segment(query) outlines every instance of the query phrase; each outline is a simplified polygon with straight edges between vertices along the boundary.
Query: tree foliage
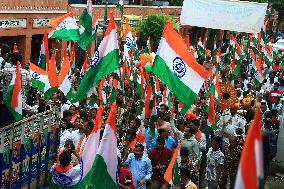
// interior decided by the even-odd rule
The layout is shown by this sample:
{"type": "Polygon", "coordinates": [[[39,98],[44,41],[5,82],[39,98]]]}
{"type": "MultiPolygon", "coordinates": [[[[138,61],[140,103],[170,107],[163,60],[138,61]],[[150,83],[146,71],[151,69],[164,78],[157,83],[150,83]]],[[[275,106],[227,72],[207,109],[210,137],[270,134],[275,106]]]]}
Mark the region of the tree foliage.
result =
{"type": "Polygon", "coordinates": [[[150,35],[152,49],[153,49],[155,52],[159,44],[161,37],[166,21],[170,19],[175,29],[176,28],[177,30],[177,23],[170,15],[162,14],[152,14],[150,15],[149,15],[144,19],[142,21],[139,28],[140,32],[140,43],[138,44],[142,44],[145,46],[147,40],[150,35]]]}
{"type": "MultiPolygon", "coordinates": [[[[282,0],[248,0],[251,1],[261,3],[271,3],[272,7],[275,9],[279,12],[278,16],[280,23],[281,21],[284,22],[284,1],[282,0]]],[[[241,1],[245,1],[247,0],[243,0],[241,1]]]]}
{"type": "Polygon", "coordinates": [[[183,4],[183,0],[171,0],[170,3],[171,6],[182,6],[183,4]]]}
{"type": "Polygon", "coordinates": [[[279,12],[278,16],[279,22],[284,22],[284,1],[282,0],[270,0],[268,1],[272,3],[272,7],[278,11],[279,12]]]}

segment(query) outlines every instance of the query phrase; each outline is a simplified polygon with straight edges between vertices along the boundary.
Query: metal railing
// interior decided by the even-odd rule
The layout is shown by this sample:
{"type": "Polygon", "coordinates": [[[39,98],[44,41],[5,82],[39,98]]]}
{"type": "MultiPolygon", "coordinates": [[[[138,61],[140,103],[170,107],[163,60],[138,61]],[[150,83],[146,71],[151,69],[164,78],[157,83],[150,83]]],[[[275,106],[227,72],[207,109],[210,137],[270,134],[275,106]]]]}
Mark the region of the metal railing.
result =
{"type": "Polygon", "coordinates": [[[1,189],[31,188],[47,188],[47,180],[49,169],[55,161],[57,154],[57,150],[59,142],[58,121],[59,111],[58,109],[54,109],[33,116],[12,124],[0,129],[0,170],[2,176],[0,180],[1,185],[1,189]]]}

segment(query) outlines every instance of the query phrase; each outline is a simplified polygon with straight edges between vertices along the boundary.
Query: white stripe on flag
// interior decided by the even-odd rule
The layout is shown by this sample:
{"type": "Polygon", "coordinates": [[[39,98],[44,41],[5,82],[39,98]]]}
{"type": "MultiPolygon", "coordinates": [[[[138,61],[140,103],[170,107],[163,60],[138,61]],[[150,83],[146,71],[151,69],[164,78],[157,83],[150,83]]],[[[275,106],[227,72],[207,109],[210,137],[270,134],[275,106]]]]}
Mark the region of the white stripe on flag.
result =
{"type": "MultiPolygon", "coordinates": [[[[195,93],[198,94],[200,89],[202,86],[204,82],[204,79],[197,73],[185,63],[184,64],[186,71],[184,76],[180,78],[179,79],[195,93]]],[[[168,44],[165,38],[162,38],[160,42],[159,49],[158,47],[159,51],[157,53],[165,62],[170,70],[174,73],[174,67],[173,63],[176,58],[179,57],[180,57],[168,44]]]]}

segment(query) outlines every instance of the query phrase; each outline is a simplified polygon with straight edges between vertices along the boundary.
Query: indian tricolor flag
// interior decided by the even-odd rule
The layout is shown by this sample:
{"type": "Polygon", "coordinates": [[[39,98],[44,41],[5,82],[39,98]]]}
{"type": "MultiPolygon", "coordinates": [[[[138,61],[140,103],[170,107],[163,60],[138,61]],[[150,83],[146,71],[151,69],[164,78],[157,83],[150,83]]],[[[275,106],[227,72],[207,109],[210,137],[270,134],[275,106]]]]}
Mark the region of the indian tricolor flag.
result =
{"type": "Polygon", "coordinates": [[[91,106],[94,106],[96,104],[98,97],[98,93],[96,88],[96,84],[92,86],[87,93],[86,97],[87,101],[87,104],[91,106]]]}
{"type": "Polygon", "coordinates": [[[263,81],[265,78],[264,73],[263,75],[261,60],[259,58],[255,58],[257,59],[253,60],[253,64],[255,71],[255,81],[257,86],[260,86],[263,81]]]}
{"type": "Polygon", "coordinates": [[[147,84],[146,88],[145,101],[146,102],[139,104],[141,105],[143,104],[144,106],[144,110],[143,108],[142,113],[141,117],[144,119],[145,118],[150,118],[152,113],[151,106],[151,100],[152,100],[154,96],[153,97],[153,92],[152,88],[150,84],[147,84]]]}
{"type": "Polygon", "coordinates": [[[116,105],[114,102],[111,106],[110,113],[107,120],[104,131],[98,151],[98,152],[95,159],[93,167],[95,171],[92,175],[92,179],[94,180],[93,187],[93,188],[110,189],[118,189],[117,182],[116,183],[117,177],[117,168],[118,164],[117,155],[117,135],[115,123],[116,105]]]}
{"type": "Polygon", "coordinates": [[[249,37],[250,44],[250,48],[254,53],[256,55],[260,55],[260,53],[257,47],[257,42],[258,44],[256,37],[251,35],[249,37]]]}
{"type": "Polygon", "coordinates": [[[92,21],[92,35],[95,40],[95,38],[98,28],[98,18],[99,18],[96,14],[96,17],[95,15],[92,21]]]}
{"type": "Polygon", "coordinates": [[[234,49],[235,54],[235,58],[238,60],[240,59],[244,59],[246,56],[240,45],[238,43],[233,35],[231,35],[230,38],[230,42],[231,44],[234,49]]]}
{"type": "Polygon", "coordinates": [[[51,97],[57,89],[59,85],[59,78],[58,78],[56,65],[55,54],[53,54],[50,61],[49,62],[47,71],[48,75],[48,85],[50,86],[47,91],[46,90],[44,96],[45,98],[46,99],[50,99],[51,97]]]}
{"type": "Polygon", "coordinates": [[[81,24],[79,29],[80,35],[80,40],[78,43],[80,47],[84,50],[86,50],[86,49],[93,40],[92,29],[92,0],[88,0],[86,8],[83,10],[82,14],[79,19],[80,24],[81,24]]]}
{"type": "Polygon", "coordinates": [[[200,37],[198,42],[197,45],[197,53],[198,57],[204,57],[205,58],[206,57],[206,53],[204,45],[202,44],[201,37],[200,37]]]}
{"type": "Polygon", "coordinates": [[[72,75],[70,63],[69,57],[67,53],[65,53],[65,54],[62,66],[58,80],[59,80],[59,88],[63,93],[66,97],[67,99],[71,100],[72,94],[72,75]]]}
{"type": "Polygon", "coordinates": [[[180,101],[188,108],[192,105],[198,94],[204,82],[207,75],[207,70],[198,64],[192,53],[189,52],[187,47],[183,39],[174,29],[169,21],[167,21],[163,33],[162,39],[161,39],[152,70],[155,75],[160,79],[177,98],[180,101]]]}
{"type": "Polygon", "coordinates": [[[119,0],[118,4],[117,5],[118,10],[120,11],[123,16],[124,2],[124,0],[119,0]]]}
{"type": "Polygon", "coordinates": [[[83,78],[74,97],[73,101],[78,101],[87,98],[87,92],[103,78],[116,70],[120,68],[119,61],[119,50],[117,38],[117,33],[115,28],[115,24],[113,15],[111,12],[110,17],[109,24],[105,33],[105,35],[97,50],[96,50],[92,59],[90,63],[90,67],[83,78]]]}
{"type": "Polygon", "coordinates": [[[220,88],[219,77],[219,72],[220,71],[216,70],[215,75],[213,80],[214,92],[213,90],[214,97],[217,101],[221,101],[220,100],[222,93],[220,88]]]}
{"type": "Polygon", "coordinates": [[[127,23],[125,24],[126,26],[124,37],[125,41],[124,46],[124,51],[126,52],[123,52],[128,54],[128,50],[129,52],[134,46],[134,39],[132,33],[131,29],[130,31],[129,22],[127,18],[126,19],[125,21],[127,23]]]}
{"type": "Polygon", "coordinates": [[[74,17],[74,16],[73,12],[68,12],[68,13],[64,15],[53,19],[49,22],[52,27],[53,31],[52,30],[48,37],[55,38],[56,38],[60,40],[74,41],[78,41],[80,40],[80,36],[79,29],[77,25],[76,20],[74,17]]]}
{"type": "Polygon", "coordinates": [[[11,82],[9,86],[6,94],[4,98],[4,102],[7,107],[12,114],[15,120],[15,121],[19,121],[22,117],[22,103],[21,84],[21,77],[20,66],[20,62],[18,62],[17,65],[15,72],[14,71],[13,76],[11,82]]]}
{"type": "Polygon", "coordinates": [[[43,38],[41,46],[40,55],[39,59],[38,64],[43,70],[47,70],[47,64],[49,61],[49,54],[48,41],[47,32],[45,32],[43,38]]]}
{"type": "Polygon", "coordinates": [[[168,183],[173,185],[174,186],[179,186],[181,181],[180,178],[179,169],[177,159],[179,155],[180,149],[182,145],[182,141],[180,140],[178,145],[176,149],[175,150],[169,165],[165,173],[164,178],[168,183]]]}
{"type": "Polygon", "coordinates": [[[246,138],[241,156],[240,162],[239,166],[235,185],[235,189],[260,189],[264,188],[264,184],[263,180],[264,176],[263,161],[263,154],[262,135],[261,131],[262,123],[262,117],[260,108],[258,107],[255,114],[254,119],[249,128],[248,133],[246,138]]]}
{"type": "Polygon", "coordinates": [[[273,61],[273,55],[270,49],[270,47],[267,41],[267,36],[263,29],[261,29],[261,31],[258,36],[258,45],[259,43],[258,47],[261,52],[261,56],[262,55],[264,59],[267,64],[272,65],[273,61]]]}
{"type": "Polygon", "coordinates": [[[141,130],[139,128],[138,131],[136,133],[136,137],[131,141],[130,145],[130,149],[133,150],[135,147],[136,143],[139,143],[143,145],[145,142],[145,138],[141,130]]]}
{"type": "Polygon", "coordinates": [[[29,71],[32,84],[32,87],[36,88],[40,91],[44,93],[49,89],[51,88],[48,77],[48,73],[44,70],[43,70],[39,67],[32,63],[30,63],[30,69],[29,71]]]}
{"type": "Polygon", "coordinates": [[[86,142],[81,150],[82,152],[81,154],[83,170],[82,179],[80,186],[91,186],[94,181],[93,179],[93,175],[95,171],[95,167],[94,164],[97,152],[98,152],[100,141],[100,130],[102,122],[103,107],[101,106],[100,106],[97,113],[96,117],[94,121],[94,127],[91,133],[88,137],[86,142]]]}

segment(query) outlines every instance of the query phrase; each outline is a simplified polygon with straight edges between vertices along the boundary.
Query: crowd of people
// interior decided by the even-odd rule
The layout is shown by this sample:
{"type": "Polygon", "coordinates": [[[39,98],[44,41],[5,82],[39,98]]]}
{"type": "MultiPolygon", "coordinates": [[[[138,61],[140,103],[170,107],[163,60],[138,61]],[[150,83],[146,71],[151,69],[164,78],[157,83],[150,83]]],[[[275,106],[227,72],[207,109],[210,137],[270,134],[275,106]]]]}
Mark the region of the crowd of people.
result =
{"type": "MultiPolygon", "coordinates": [[[[171,188],[189,189],[202,188],[216,189],[221,188],[234,188],[235,180],[243,146],[246,139],[246,133],[253,118],[255,108],[254,105],[256,101],[260,102],[263,119],[263,125],[262,130],[263,134],[264,166],[265,179],[268,175],[270,162],[276,156],[277,148],[277,139],[280,126],[283,102],[284,80],[283,56],[284,51],[279,50],[276,54],[272,65],[263,64],[263,72],[268,73],[260,86],[256,85],[254,71],[251,67],[252,59],[248,58],[242,61],[239,74],[232,80],[228,81],[229,66],[224,65],[221,72],[220,83],[226,83],[234,87],[237,92],[237,98],[238,102],[226,110],[216,106],[216,126],[212,126],[208,120],[206,88],[202,88],[192,107],[183,116],[180,112],[179,103],[175,98],[172,108],[163,102],[163,93],[166,88],[160,81],[160,91],[153,95],[151,102],[152,116],[148,117],[139,111],[140,101],[134,86],[128,82],[124,82],[123,88],[119,91],[116,100],[117,105],[116,122],[118,145],[117,155],[119,160],[118,181],[120,189],[144,189],[149,188],[154,189],[169,188],[170,184],[165,181],[164,176],[165,172],[181,139],[182,145],[178,155],[178,169],[181,182],[171,188]]],[[[28,87],[24,108],[26,115],[34,114],[56,106],[60,108],[62,115],[60,121],[60,143],[58,151],[58,163],[51,168],[63,172],[72,168],[72,171],[80,173],[80,154],[82,146],[93,128],[99,105],[104,104],[104,109],[102,117],[102,125],[100,132],[102,137],[107,117],[110,109],[110,104],[105,104],[99,100],[90,106],[86,100],[75,103],[69,102],[58,89],[48,101],[40,97],[34,88],[28,87]]],[[[14,69],[17,62],[22,61],[20,53],[16,52],[12,53],[8,45],[2,45],[0,63],[2,72],[7,72],[14,69]]],[[[3,93],[1,93],[1,126],[11,123],[9,112],[3,104],[3,93]]],[[[74,91],[78,86],[80,75],[75,67],[72,77],[74,91]]],[[[203,59],[197,59],[208,70],[212,65],[210,54],[203,59]]],[[[222,52],[221,61],[224,61],[226,50],[229,44],[223,43],[216,47],[222,52]]],[[[28,66],[21,69],[22,76],[27,76],[23,79],[29,83],[28,66]]],[[[106,90],[107,99],[111,96],[110,90],[106,90]]]]}

